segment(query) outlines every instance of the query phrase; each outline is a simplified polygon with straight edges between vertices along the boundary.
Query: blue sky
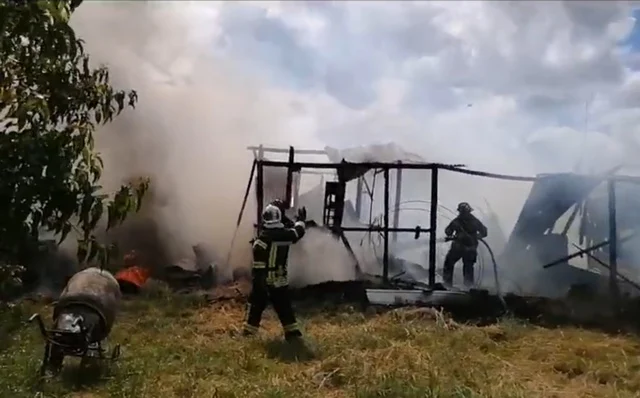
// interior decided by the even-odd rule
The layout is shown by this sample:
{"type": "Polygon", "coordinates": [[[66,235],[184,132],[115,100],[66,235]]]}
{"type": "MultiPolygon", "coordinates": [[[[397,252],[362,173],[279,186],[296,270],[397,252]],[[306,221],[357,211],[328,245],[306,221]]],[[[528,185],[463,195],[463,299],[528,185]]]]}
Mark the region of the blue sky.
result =
{"type": "MultiPolygon", "coordinates": [[[[97,135],[111,173],[148,173],[161,183],[155,187],[178,204],[179,209],[163,208],[169,227],[195,229],[194,236],[209,236],[215,219],[215,233],[235,229],[235,217],[220,221],[221,214],[236,214],[251,164],[246,145],[295,146],[299,148],[345,147],[392,142],[431,161],[467,164],[470,168],[512,174],[573,171],[581,158],[587,159],[580,171],[596,172],[636,160],[640,147],[640,56],[637,17],[629,2],[536,1],[350,2],[283,2],[261,1],[225,2],[86,2],[73,14],[72,23],[95,63],[108,63],[113,84],[137,89],[140,100],[134,112],[127,112],[97,135]],[[230,195],[220,195],[221,186],[230,195]]],[[[526,196],[528,185],[493,184],[489,181],[471,183],[471,176],[441,187],[442,198],[448,195],[452,203],[473,195],[489,198],[492,206],[514,220],[520,210],[512,198],[526,196]]]]}
{"type": "Polygon", "coordinates": [[[619,142],[609,139],[624,129],[611,115],[621,112],[635,120],[629,113],[637,104],[630,85],[640,64],[636,55],[640,50],[640,26],[631,19],[640,15],[626,3],[610,2],[438,2],[432,3],[304,2],[296,4],[254,2],[225,4],[216,19],[221,31],[213,44],[218,56],[234,59],[244,73],[260,76],[275,87],[296,92],[303,96],[326,96],[345,114],[338,123],[322,122],[316,131],[322,139],[334,145],[352,145],[363,142],[380,142],[386,139],[438,148],[449,157],[472,157],[488,166],[498,154],[526,146],[527,140],[538,140],[534,147],[539,164],[553,162],[555,167],[570,167],[569,162],[554,161],[560,154],[572,151],[573,141],[582,139],[585,130],[595,130],[588,137],[590,148],[600,151],[604,146],[614,151],[619,142]],[[395,91],[394,104],[384,104],[385,89],[395,91]],[[382,127],[405,130],[401,133],[381,131],[382,127]]]}
{"type": "MultiPolygon", "coordinates": [[[[140,100],[134,112],[126,112],[97,133],[97,146],[104,155],[109,175],[102,181],[109,190],[131,175],[151,175],[161,206],[158,216],[170,237],[184,236],[186,249],[194,242],[215,240],[226,253],[252,162],[246,145],[294,146],[301,148],[344,147],[392,142],[431,161],[466,164],[471,168],[510,174],[530,174],[575,170],[579,158],[587,159],[581,171],[597,172],[635,159],[640,151],[640,33],[632,3],[612,1],[494,1],[390,2],[261,1],[84,2],[74,14],[71,22],[95,64],[107,63],[113,85],[138,90],[140,100]]],[[[507,225],[517,217],[530,186],[443,173],[439,198],[450,206],[463,199],[480,208],[487,199],[507,225]]],[[[428,188],[417,183],[410,187],[423,198],[428,188]]]]}
{"type": "Polygon", "coordinates": [[[634,9],[631,14],[636,20],[632,29],[628,37],[623,41],[623,45],[629,45],[634,52],[640,52],[640,9],[634,9]]]}
{"type": "MultiPolygon", "coordinates": [[[[179,61],[199,71],[184,72],[182,77],[212,91],[221,91],[220,82],[203,82],[199,74],[221,75],[217,63],[233,73],[225,76],[225,90],[248,100],[252,116],[245,110],[240,118],[255,121],[254,131],[278,131],[266,136],[247,131],[252,140],[267,143],[276,136],[303,146],[345,146],[393,142],[419,153],[430,160],[466,164],[485,169],[503,170],[508,163],[514,170],[571,171],[585,148],[593,170],[634,156],[640,146],[640,39],[639,12],[628,2],[533,1],[339,2],[311,1],[289,2],[265,1],[221,2],[195,1],[174,3],[159,2],[152,7],[160,22],[144,32],[137,32],[127,45],[142,47],[130,50],[156,56],[151,68],[171,76],[179,61]],[[198,58],[204,55],[214,57],[213,63],[198,58]],[[258,116],[267,113],[273,119],[268,122],[258,116]],[[249,98],[260,98],[259,106],[251,102],[249,98]]],[[[114,44],[121,53],[124,39],[114,44]]],[[[226,109],[229,118],[236,114],[226,109]]]]}

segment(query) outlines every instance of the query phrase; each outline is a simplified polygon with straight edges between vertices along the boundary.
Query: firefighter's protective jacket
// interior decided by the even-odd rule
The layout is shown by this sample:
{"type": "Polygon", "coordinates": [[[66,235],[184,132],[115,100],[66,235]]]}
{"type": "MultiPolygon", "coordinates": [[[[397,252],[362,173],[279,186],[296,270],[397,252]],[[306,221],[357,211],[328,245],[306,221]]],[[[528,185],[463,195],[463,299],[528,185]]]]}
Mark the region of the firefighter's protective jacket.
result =
{"type": "Polygon", "coordinates": [[[286,228],[282,226],[274,228],[265,227],[253,243],[253,267],[252,267],[254,282],[261,283],[274,287],[282,287],[288,285],[288,276],[287,272],[289,247],[301,239],[305,233],[305,222],[297,221],[292,228],[286,228]]]}
{"type": "Polygon", "coordinates": [[[445,234],[448,236],[453,236],[453,243],[465,248],[475,249],[478,245],[478,238],[485,238],[488,233],[487,229],[481,221],[471,214],[467,214],[463,215],[459,215],[451,221],[451,222],[445,229],[445,234]]]}

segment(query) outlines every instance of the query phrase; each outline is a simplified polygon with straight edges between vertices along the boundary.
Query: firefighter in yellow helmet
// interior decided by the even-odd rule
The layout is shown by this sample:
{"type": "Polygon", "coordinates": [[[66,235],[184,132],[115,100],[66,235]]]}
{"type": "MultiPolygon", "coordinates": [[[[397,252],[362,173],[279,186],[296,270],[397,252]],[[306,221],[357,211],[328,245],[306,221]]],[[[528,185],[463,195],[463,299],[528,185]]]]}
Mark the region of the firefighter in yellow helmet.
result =
{"type": "Polygon", "coordinates": [[[292,306],[288,287],[287,264],[290,245],[299,241],[305,234],[306,211],[304,207],[298,210],[296,220],[291,228],[286,228],[283,222],[281,209],[270,203],[265,208],[262,214],[262,230],[253,242],[253,257],[252,274],[253,284],[249,299],[247,314],[243,332],[244,335],[252,335],[258,332],[263,313],[270,301],[277,314],[284,330],[284,336],[287,341],[293,341],[303,336],[298,327],[292,306]]]}

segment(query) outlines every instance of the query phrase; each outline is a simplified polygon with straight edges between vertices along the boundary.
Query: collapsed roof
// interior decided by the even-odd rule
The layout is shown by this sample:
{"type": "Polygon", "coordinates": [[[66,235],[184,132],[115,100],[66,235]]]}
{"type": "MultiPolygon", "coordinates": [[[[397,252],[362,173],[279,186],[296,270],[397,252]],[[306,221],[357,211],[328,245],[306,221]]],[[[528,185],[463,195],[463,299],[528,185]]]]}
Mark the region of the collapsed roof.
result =
{"type": "MultiPolygon", "coordinates": [[[[485,222],[492,224],[491,245],[498,254],[504,252],[500,262],[504,273],[524,281],[540,280],[550,286],[549,277],[566,287],[575,281],[585,280],[583,271],[559,267],[545,274],[537,274],[544,260],[552,260],[573,251],[571,244],[585,244],[585,234],[590,235],[589,242],[601,241],[606,234],[607,216],[606,194],[598,196],[596,188],[602,183],[602,178],[565,173],[542,175],[534,185],[524,184],[518,193],[522,198],[522,204],[513,216],[514,224],[505,226],[490,208],[483,212],[485,222]],[[580,221],[583,226],[575,238],[570,234],[559,240],[558,225],[561,219],[578,207],[583,207],[583,203],[588,197],[592,207],[589,217],[583,216],[586,221],[580,221]],[[502,229],[508,232],[512,229],[508,241],[502,229]],[[585,230],[590,224],[591,232],[585,230]]],[[[428,163],[421,156],[405,151],[394,143],[383,145],[363,146],[341,150],[329,147],[325,148],[326,155],[332,163],[392,162],[415,163],[428,163]]],[[[474,187],[467,186],[467,182],[457,181],[458,173],[447,173],[447,178],[439,180],[441,185],[439,202],[452,202],[474,192],[474,187]],[[454,195],[447,196],[441,188],[446,185],[464,188],[454,195]]],[[[624,203],[634,217],[628,217],[618,226],[622,229],[635,228],[640,221],[640,209],[630,198],[637,198],[640,191],[637,186],[631,187],[619,188],[618,206],[624,203]]],[[[324,185],[319,184],[300,195],[298,204],[306,206],[312,218],[322,219],[324,185]]],[[[377,255],[370,245],[358,253],[360,245],[370,233],[347,233],[359,262],[379,265],[377,255]]],[[[353,205],[346,199],[343,226],[365,226],[353,209],[353,205]]],[[[512,198],[513,190],[505,191],[496,179],[490,188],[491,181],[484,178],[482,191],[496,191],[504,197],[512,198]]],[[[365,167],[355,167],[345,178],[348,182],[366,174],[369,169],[365,167]]],[[[427,185],[429,177],[422,174],[420,179],[406,185],[409,190],[413,184],[423,191],[427,185]]],[[[276,172],[280,175],[279,191],[283,193],[286,182],[286,169],[276,172]]],[[[438,215],[438,230],[442,229],[445,219],[438,215]]],[[[403,247],[411,247],[406,240],[403,247]]],[[[390,265],[399,261],[392,258],[390,265]]],[[[500,206],[501,213],[508,209],[500,206]]],[[[426,241],[418,242],[426,246],[426,241]]]]}
{"type": "MultiPolygon", "coordinates": [[[[329,146],[325,147],[325,151],[330,161],[334,163],[346,162],[351,163],[371,163],[375,162],[384,163],[394,163],[398,162],[407,163],[427,163],[427,161],[419,155],[406,151],[394,143],[381,144],[355,147],[340,150],[329,146]]],[[[349,170],[345,170],[343,177],[346,181],[350,181],[363,175],[370,169],[365,167],[355,167],[349,170]]]]}

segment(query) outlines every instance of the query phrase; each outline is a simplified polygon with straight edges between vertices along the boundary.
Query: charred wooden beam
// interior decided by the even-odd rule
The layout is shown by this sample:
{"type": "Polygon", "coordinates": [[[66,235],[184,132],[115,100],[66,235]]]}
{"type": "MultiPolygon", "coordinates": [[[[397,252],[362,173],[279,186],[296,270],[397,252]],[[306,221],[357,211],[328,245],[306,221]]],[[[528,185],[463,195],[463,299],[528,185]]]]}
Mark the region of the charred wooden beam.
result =
{"type": "MultiPolygon", "coordinates": [[[[264,147],[260,146],[258,147],[254,146],[250,146],[246,149],[253,151],[260,149],[265,152],[276,153],[288,153],[289,149],[282,148],[264,147]]],[[[306,154],[307,155],[326,155],[326,150],[316,150],[300,149],[296,149],[295,152],[302,155],[306,154]]]]}
{"type": "MultiPolygon", "coordinates": [[[[611,267],[592,253],[586,253],[587,256],[592,259],[600,265],[607,269],[609,272],[611,269],[611,267]]],[[[628,278],[622,274],[618,272],[617,277],[618,275],[618,278],[626,282],[640,291],[640,284],[637,283],[628,278]]],[[[572,244],[575,248],[580,249],[579,245],[573,244],[572,244]]]]}
{"type": "Polygon", "coordinates": [[[429,245],[429,271],[428,269],[429,285],[432,286],[435,284],[436,267],[436,237],[437,221],[438,199],[438,168],[433,168],[431,174],[431,190],[430,213],[430,223],[429,230],[430,228],[429,245]]]}
{"type": "Polygon", "coordinates": [[[261,223],[262,213],[264,206],[264,162],[262,159],[263,152],[261,147],[258,154],[259,156],[256,163],[257,167],[256,174],[256,193],[257,209],[256,228],[259,234],[261,228],[261,223]]]}
{"type": "Polygon", "coordinates": [[[384,228],[384,226],[370,226],[368,227],[341,227],[340,229],[345,232],[383,232],[386,230],[389,232],[393,232],[412,233],[416,234],[416,232],[427,233],[431,232],[431,229],[427,229],[418,227],[410,228],[400,228],[402,227],[396,228],[394,227],[384,228]]]}
{"type": "Polygon", "coordinates": [[[360,220],[362,207],[362,201],[363,187],[364,177],[362,176],[357,179],[356,189],[355,208],[356,214],[358,218],[358,222],[360,220]]]}
{"type": "MultiPolygon", "coordinates": [[[[546,269],[568,261],[572,259],[592,252],[606,246],[610,244],[610,240],[608,239],[604,241],[586,248],[574,253],[563,257],[546,264],[541,268],[546,269]]],[[[636,235],[638,231],[634,231],[633,233],[623,238],[619,239],[617,243],[622,243],[630,239],[636,235]]]]}
{"type": "Polygon", "coordinates": [[[384,238],[383,266],[383,283],[388,284],[389,260],[389,210],[390,205],[389,190],[390,190],[389,183],[389,168],[384,168],[384,228],[383,232],[384,238]]]}
{"type": "MultiPolygon", "coordinates": [[[[397,169],[396,174],[396,183],[395,200],[393,224],[394,229],[399,227],[399,221],[400,209],[402,186],[402,169],[397,169]]],[[[394,244],[396,243],[398,238],[398,234],[394,232],[393,237],[394,244]]],[[[400,164],[403,162],[397,162],[400,164]]]]}
{"type": "Polygon", "coordinates": [[[285,204],[286,208],[290,208],[292,203],[292,191],[293,173],[294,169],[293,167],[294,159],[294,155],[295,151],[293,146],[290,146],[289,149],[288,162],[289,166],[287,168],[286,192],[285,197],[285,204]]]}
{"type": "Polygon", "coordinates": [[[619,288],[617,280],[618,276],[617,251],[618,244],[617,227],[616,200],[615,181],[610,180],[608,183],[608,199],[609,221],[609,266],[610,264],[609,281],[610,291],[614,304],[617,304],[619,297],[619,288]]]}

